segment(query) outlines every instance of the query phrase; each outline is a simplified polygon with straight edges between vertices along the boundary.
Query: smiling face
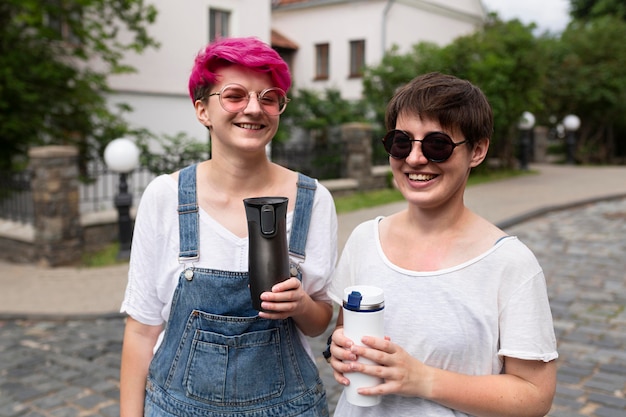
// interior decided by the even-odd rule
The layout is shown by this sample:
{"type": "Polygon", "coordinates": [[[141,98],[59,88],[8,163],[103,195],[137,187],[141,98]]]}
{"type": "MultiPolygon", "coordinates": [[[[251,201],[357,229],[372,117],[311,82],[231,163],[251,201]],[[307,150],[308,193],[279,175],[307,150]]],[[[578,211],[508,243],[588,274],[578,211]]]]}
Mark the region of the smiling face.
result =
{"type": "Polygon", "coordinates": [[[220,103],[219,95],[210,96],[195,102],[196,114],[199,121],[210,129],[213,152],[229,150],[236,152],[265,152],[265,147],[275,135],[278,128],[279,116],[270,116],[263,111],[257,99],[257,94],[268,88],[272,87],[270,75],[255,71],[239,66],[234,65],[221,68],[216,71],[218,81],[209,93],[218,93],[225,85],[235,83],[245,87],[251,94],[247,106],[242,110],[236,113],[232,113],[225,110],[220,103]]]}
{"type": "MultiPolygon", "coordinates": [[[[480,140],[473,145],[464,144],[456,147],[449,158],[443,162],[431,162],[423,155],[421,142],[413,142],[410,155],[403,159],[390,158],[390,164],[396,185],[409,203],[423,209],[442,208],[449,204],[463,204],[463,195],[465,187],[471,168],[480,164],[485,157],[488,148],[489,140],[480,140]]],[[[465,140],[460,131],[451,131],[443,129],[438,122],[421,118],[416,115],[401,113],[397,119],[395,128],[405,131],[415,139],[421,140],[428,134],[434,132],[443,132],[448,134],[454,142],[461,142],[465,140]]]]}

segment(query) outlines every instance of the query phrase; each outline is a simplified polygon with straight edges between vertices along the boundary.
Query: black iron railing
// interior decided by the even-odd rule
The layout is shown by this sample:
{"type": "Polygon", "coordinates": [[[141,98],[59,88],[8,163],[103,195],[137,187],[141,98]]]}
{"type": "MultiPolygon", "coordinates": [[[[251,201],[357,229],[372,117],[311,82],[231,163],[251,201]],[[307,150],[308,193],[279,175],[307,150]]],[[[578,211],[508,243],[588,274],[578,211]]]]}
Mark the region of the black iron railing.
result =
{"type": "Polygon", "coordinates": [[[28,224],[34,224],[34,207],[31,186],[31,170],[27,170],[17,173],[12,173],[0,172],[0,218],[11,221],[28,224]]]}

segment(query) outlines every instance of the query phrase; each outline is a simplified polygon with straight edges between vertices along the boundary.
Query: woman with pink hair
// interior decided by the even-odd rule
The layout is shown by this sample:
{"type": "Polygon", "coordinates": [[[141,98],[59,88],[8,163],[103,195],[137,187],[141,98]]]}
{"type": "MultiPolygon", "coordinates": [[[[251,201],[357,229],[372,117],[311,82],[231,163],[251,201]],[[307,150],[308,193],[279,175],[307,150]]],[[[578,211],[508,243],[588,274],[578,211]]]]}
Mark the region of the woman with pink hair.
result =
{"type": "Polygon", "coordinates": [[[329,191],[315,180],[271,162],[264,151],[277,131],[280,116],[289,101],[286,94],[291,84],[288,66],[272,48],[256,38],[225,38],[208,45],[196,58],[189,80],[189,91],[198,121],[209,129],[212,147],[211,159],[155,179],[145,190],[137,212],[131,255],[128,284],[121,310],[128,315],[123,346],[121,372],[121,416],[320,416],[328,416],[325,391],[306,338],[324,333],[332,315],[332,305],[327,293],[337,256],[337,220],[334,204],[329,191]],[[248,286],[248,227],[243,199],[264,196],[288,196],[286,228],[289,242],[290,278],[261,294],[261,312],[253,309],[248,286]]]}

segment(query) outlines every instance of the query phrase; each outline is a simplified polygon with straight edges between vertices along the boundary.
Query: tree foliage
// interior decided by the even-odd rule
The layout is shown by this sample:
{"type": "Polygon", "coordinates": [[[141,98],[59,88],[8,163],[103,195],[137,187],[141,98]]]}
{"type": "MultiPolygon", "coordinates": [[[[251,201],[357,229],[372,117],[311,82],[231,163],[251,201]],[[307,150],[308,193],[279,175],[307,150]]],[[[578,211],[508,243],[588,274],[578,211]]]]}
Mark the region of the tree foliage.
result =
{"type": "Polygon", "coordinates": [[[305,129],[322,129],[328,126],[337,126],[343,123],[351,121],[357,121],[363,117],[359,103],[342,98],[339,90],[333,88],[329,88],[322,92],[306,89],[298,89],[295,94],[284,115],[283,118],[305,129]]]}
{"type": "Polygon", "coordinates": [[[578,159],[584,162],[610,162],[615,155],[626,155],[626,122],[623,116],[626,112],[626,78],[623,71],[626,66],[626,44],[617,40],[626,38],[626,21],[612,16],[603,16],[586,22],[578,21],[572,22],[562,35],[559,44],[554,47],[554,59],[548,79],[552,80],[549,91],[552,97],[554,111],[560,117],[569,113],[578,114],[582,121],[581,129],[578,133],[578,159]]]}
{"type": "Polygon", "coordinates": [[[420,68],[420,63],[433,62],[433,67],[440,68],[444,65],[438,65],[434,62],[441,59],[439,47],[433,43],[423,42],[413,46],[413,53],[399,54],[398,48],[395,44],[383,57],[380,63],[376,66],[366,68],[363,81],[363,99],[370,108],[374,118],[374,122],[380,131],[384,130],[384,117],[387,104],[397,89],[425,70],[420,68]]]}
{"type": "Polygon", "coordinates": [[[288,140],[296,127],[308,131],[317,142],[327,143],[329,139],[331,130],[346,122],[365,121],[365,111],[361,102],[355,102],[342,98],[339,90],[332,88],[328,88],[323,93],[308,89],[298,89],[295,93],[285,112],[281,117],[281,126],[276,139],[280,143],[288,140]]]}
{"type": "Polygon", "coordinates": [[[505,162],[512,163],[514,151],[513,147],[512,130],[522,113],[527,110],[535,111],[541,107],[540,83],[544,70],[538,58],[540,51],[538,43],[532,32],[534,25],[524,25],[517,20],[503,22],[495,14],[491,14],[484,30],[457,39],[445,47],[439,47],[430,43],[422,43],[415,45],[412,51],[405,55],[398,55],[396,47],[387,53],[380,65],[367,69],[364,81],[364,95],[368,101],[376,100],[375,113],[379,120],[383,120],[384,108],[395,90],[419,74],[435,71],[453,75],[471,81],[482,89],[488,97],[494,111],[495,125],[493,139],[494,149],[505,162]]]}
{"type": "Polygon", "coordinates": [[[626,20],[626,3],[622,0],[570,0],[570,14],[575,20],[586,21],[592,20],[599,17],[608,16],[612,16],[622,20],[626,20]]]}
{"type": "Polygon", "coordinates": [[[140,164],[154,174],[159,175],[173,172],[191,164],[201,162],[209,158],[210,148],[207,144],[199,142],[184,133],[179,133],[175,135],[165,135],[158,137],[151,135],[147,135],[139,138],[136,142],[141,154],[140,159],[140,164]],[[160,149],[155,150],[156,146],[160,149]]]}
{"type": "Polygon", "coordinates": [[[127,51],[139,52],[159,45],[147,33],[146,26],[156,20],[156,9],[140,0],[4,0],[0,5],[0,150],[0,170],[13,170],[22,167],[29,147],[46,144],[70,144],[78,147],[83,162],[101,153],[105,144],[130,130],[121,116],[130,109],[123,105],[114,110],[106,108],[105,94],[109,92],[106,75],[132,72],[133,68],[123,64],[123,56],[127,51]]]}

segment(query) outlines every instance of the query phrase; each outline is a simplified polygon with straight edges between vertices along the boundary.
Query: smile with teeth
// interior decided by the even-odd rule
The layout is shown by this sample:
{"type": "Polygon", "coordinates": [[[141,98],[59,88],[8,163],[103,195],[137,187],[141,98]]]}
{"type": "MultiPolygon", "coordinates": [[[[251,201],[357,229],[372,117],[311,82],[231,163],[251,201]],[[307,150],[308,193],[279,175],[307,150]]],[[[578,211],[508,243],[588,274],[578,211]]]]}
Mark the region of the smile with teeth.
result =
{"type": "Polygon", "coordinates": [[[238,126],[245,129],[256,130],[258,130],[262,128],[262,125],[258,124],[243,123],[239,123],[238,126]]]}
{"type": "Polygon", "coordinates": [[[408,178],[411,180],[416,181],[429,181],[435,178],[437,176],[433,174],[416,174],[412,173],[414,174],[408,174],[408,178]]]}

